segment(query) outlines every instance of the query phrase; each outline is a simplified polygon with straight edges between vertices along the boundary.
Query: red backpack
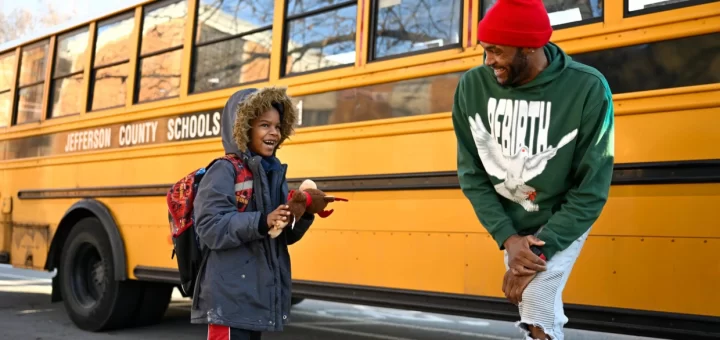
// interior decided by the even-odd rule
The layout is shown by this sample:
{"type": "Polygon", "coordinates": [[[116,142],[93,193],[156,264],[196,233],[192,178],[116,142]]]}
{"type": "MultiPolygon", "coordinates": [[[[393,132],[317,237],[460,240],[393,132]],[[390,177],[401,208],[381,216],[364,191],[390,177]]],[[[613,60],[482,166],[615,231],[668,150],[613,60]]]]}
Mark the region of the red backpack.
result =
{"type": "Polygon", "coordinates": [[[242,160],[236,154],[229,154],[215,159],[206,167],[193,171],[172,185],[166,196],[170,228],[173,244],[172,258],[177,257],[178,268],[180,275],[182,290],[186,296],[192,296],[200,265],[206,253],[201,252],[200,241],[194,229],[194,201],[200,183],[209,168],[217,161],[222,160],[230,161],[235,169],[235,191],[238,211],[244,212],[252,194],[252,185],[238,186],[237,184],[251,182],[253,177],[251,172],[242,164],[242,160]]]}

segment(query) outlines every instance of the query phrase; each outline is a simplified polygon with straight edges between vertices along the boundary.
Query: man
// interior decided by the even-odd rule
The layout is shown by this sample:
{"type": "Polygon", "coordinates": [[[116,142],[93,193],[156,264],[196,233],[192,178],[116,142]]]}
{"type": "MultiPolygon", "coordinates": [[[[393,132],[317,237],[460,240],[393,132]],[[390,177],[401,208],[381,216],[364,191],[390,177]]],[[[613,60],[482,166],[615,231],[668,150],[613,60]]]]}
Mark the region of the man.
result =
{"type": "Polygon", "coordinates": [[[480,221],[504,252],[507,271],[503,280],[503,291],[508,299],[519,307],[520,320],[518,324],[528,339],[563,339],[563,327],[568,321],[563,310],[562,291],[591,227],[600,214],[607,200],[612,175],[614,156],[614,115],[611,92],[605,78],[594,68],[573,61],[559,47],[549,41],[552,31],[548,15],[541,0],[498,0],[479,24],[479,40],[485,52],[484,64],[467,71],[460,80],[455,95],[452,118],[458,144],[458,174],[461,188],[473,207],[480,221]]]}

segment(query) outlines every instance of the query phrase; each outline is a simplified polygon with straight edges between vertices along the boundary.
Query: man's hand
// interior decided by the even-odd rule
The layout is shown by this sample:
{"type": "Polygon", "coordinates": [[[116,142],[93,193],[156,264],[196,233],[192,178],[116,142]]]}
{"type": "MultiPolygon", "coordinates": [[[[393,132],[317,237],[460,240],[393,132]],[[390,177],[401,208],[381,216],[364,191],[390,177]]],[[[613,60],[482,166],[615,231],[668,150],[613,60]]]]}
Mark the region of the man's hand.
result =
{"type": "Polygon", "coordinates": [[[502,288],[503,292],[510,302],[517,306],[522,300],[522,296],[524,291],[528,285],[534,278],[537,275],[534,273],[530,275],[516,275],[512,273],[512,270],[508,270],[505,275],[503,281],[503,286],[502,288]]]}
{"type": "Polygon", "coordinates": [[[537,271],[546,271],[546,262],[536,255],[530,250],[530,246],[533,245],[541,246],[546,243],[531,235],[525,236],[513,235],[505,241],[504,246],[508,254],[508,265],[513,275],[534,275],[537,271]]]}

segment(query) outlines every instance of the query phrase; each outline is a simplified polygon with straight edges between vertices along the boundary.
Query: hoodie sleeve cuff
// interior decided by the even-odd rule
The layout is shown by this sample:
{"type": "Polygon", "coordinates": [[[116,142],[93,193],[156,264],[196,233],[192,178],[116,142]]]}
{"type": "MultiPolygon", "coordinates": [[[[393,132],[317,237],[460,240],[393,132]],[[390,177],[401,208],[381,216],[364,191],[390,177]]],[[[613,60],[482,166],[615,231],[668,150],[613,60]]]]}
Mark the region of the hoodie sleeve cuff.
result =
{"type": "Polygon", "coordinates": [[[504,242],[513,235],[517,234],[517,231],[513,228],[511,224],[508,224],[503,226],[498,230],[493,233],[492,236],[498,245],[500,250],[505,250],[504,246],[504,242]]]}

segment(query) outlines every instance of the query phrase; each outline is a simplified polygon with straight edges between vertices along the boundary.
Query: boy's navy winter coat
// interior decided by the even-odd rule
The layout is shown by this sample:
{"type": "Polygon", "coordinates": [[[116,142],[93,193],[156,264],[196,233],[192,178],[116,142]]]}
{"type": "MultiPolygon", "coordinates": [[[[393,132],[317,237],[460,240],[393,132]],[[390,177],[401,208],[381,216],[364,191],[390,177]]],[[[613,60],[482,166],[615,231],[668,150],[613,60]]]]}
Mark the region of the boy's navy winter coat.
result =
{"type": "Polygon", "coordinates": [[[239,213],[237,209],[234,166],[228,161],[221,160],[211,166],[201,182],[194,202],[195,226],[201,245],[211,250],[200,268],[195,288],[191,315],[192,323],[201,324],[209,323],[256,331],[280,331],[288,320],[291,306],[291,267],[288,245],[298,241],[312,224],[314,216],[306,214],[291,228],[289,224],[278,238],[273,239],[257,231],[262,212],[266,216],[280,205],[286,203],[288,188],[285,176],[288,165],[276,163],[270,171],[263,167],[268,161],[239,149],[233,136],[233,129],[236,119],[247,119],[248,115],[238,111],[239,103],[250,100],[246,108],[256,110],[266,95],[273,95],[272,91],[247,89],[235,93],[227,102],[222,113],[222,140],[225,152],[238,154],[246,160],[245,165],[253,174],[252,185],[253,192],[245,212],[239,213]]]}

